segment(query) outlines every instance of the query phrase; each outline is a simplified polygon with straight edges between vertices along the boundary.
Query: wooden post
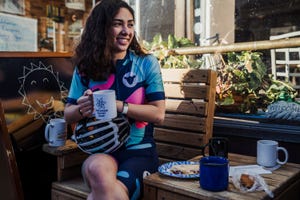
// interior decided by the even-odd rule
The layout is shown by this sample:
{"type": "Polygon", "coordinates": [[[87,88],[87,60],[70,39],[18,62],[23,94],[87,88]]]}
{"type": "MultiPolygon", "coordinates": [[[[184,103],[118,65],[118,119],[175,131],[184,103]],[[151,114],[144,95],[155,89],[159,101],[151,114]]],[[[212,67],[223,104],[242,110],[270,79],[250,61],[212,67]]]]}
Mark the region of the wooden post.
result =
{"type": "Polygon", "coordinates": [[[179,0],[175,0],[175,4],[174,19],[174,28],[175,36],[178,37],[185,37],[185,10],[186,12],[185,5],[185,1],[179,0]]]}

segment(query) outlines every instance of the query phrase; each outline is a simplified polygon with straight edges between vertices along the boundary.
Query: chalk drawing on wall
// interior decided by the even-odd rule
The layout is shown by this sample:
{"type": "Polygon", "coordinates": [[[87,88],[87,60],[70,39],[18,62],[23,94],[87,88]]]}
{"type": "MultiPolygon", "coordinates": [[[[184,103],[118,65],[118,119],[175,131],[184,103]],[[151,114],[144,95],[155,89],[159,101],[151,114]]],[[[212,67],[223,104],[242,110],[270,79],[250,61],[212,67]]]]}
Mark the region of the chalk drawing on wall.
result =
{"type": "Polygon", "coordinates": [[[68,91],[64,85],[64,83],[60,81],[58,72],[54,72],[52,65],[45,66],[40,60],[38,64],[30,63],[30,67],[24,66],[23,71],[23,76],[18,78],[21,84],[18,92],[23,96],[22,104],[28,107],[27,112],[29,114],[33,114],[35,119],[42,118],[46,122],[52,118],[58,118],[63,116],[64,102],[67,96],[68,91]]]}

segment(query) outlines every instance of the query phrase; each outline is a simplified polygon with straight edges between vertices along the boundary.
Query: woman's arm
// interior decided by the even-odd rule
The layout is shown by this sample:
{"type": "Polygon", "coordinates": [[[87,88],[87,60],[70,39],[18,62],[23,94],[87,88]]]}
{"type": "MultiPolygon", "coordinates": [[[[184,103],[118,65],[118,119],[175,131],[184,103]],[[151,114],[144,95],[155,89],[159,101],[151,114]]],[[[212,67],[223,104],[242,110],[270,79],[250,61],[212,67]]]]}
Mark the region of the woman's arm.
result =
{"type": "MultiPolygon", "coordinates": [[[[158,124],[163,122],[165,115],[165,100],[161,100],[157,101],[154,101],[147,104],[134,104],[128,103],[128,109],[127,116],[136,120],[140,121],[144,121],[154,123],[158,123],[158,124]]],[[[123,102],[121,101],[117,101],[117,108],[118,112],[122,112],[123,110],[123,102]]]]}
{"type": "MultiPolygon", "coordinates": [[[[127,116],[136,120],[149,122],[154,123],[162,123],[164,119],[165,115],[165,100],[161,100],[157,101],[154,101],[147,104],[134,104],[128,103],[128,109],[127,116]]],[[[67,123],[75,123],[84,118],[85,117],[92,117],[93,110],[93,106],[92,91],[88,89],[77,101],[77,105],[71,104],[66,104],[64,112],[64,116],[67,123]]],[[[123,101],[116,100],[117,107],[117,111],[121,113],[123,110],[123,101]]]]}

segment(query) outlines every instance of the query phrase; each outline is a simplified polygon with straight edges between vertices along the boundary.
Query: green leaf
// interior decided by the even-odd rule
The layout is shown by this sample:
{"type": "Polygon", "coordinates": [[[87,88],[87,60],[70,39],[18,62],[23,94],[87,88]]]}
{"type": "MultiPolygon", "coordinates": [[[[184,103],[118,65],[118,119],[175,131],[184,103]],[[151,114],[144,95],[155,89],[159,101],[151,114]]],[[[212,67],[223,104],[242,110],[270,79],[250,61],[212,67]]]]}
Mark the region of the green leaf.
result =
{"type": "Polygon", "coordinates": [[[234,99],[231,97],[227,97],[223,100],[225,101],[222,101],[220,105],[230,105],[234,104],[234,99]]]}

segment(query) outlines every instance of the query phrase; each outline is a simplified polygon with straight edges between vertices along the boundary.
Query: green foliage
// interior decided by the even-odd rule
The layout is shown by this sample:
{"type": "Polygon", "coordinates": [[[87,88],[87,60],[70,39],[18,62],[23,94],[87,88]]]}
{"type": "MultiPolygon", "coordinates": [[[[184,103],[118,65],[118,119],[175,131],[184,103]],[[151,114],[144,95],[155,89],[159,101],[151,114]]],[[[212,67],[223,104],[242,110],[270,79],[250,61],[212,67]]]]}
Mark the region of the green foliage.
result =
{"type": "MultiPolygon", "coordinates": [[[[278,80],[274,80],[272,76],[267,72],[267,68],[261,58],[262,54],[257,52],[244,51],[239,53],[233,52],[225,54],[224,58],[220,55],[223,62],[221,66],[218,67],[217,86],[216,90],[217,92],[216,103],[218,108],[229,108],[229,112],[255,113],[260,109],[264,110],[272,103],[278,100],[284,100],[293,101],[298,93],[287,83],[278,80]]],[[[144,45],[149,52],[156,56],[162,68],[201,68],[205,62],[203,57],[199,59],[195,59],[195,56],[181,55],[169,55],[169,50],[184,47],[191,47],[195,46],[193,42],[186,38],[177,38],[170,34],[167,41],[163,41],[161,34],[156,34],[151,43],[144,41],[144,45]]]]}
{"type": "Polygon", "coordinates": [[[182,47],[188,47],[195,46],[193,42],[187,38],[178,38],[173,35],[168,35],[168,40],[164,41],[161,35],[162,34],[156,34],[153,39],[152,42],[143,41],[145,48],[157,58],[162,68],[198,68],[200,67],[202,62],[201,60],[193,59],[192,56],[184,55],[169,55],[169,50],[182,47]]]}
{"type": "Polygon", "coordinates": [[[293,100],[296,96],[296,91],[287,83],[278,80],[274,80],[272,76],[267,73],[267,68],[261,58],[261,53],[255,52],[245,51],[240,53],[232,52],[226,54],[226,62],[223,63],[222,67],[218,69],[217,90],[217,104],[220,108],[235,105],[239,106],[237,112],[246,113],[256,113],[260,109],[266,110],[268,105],[278,100],[293,100]]]}

